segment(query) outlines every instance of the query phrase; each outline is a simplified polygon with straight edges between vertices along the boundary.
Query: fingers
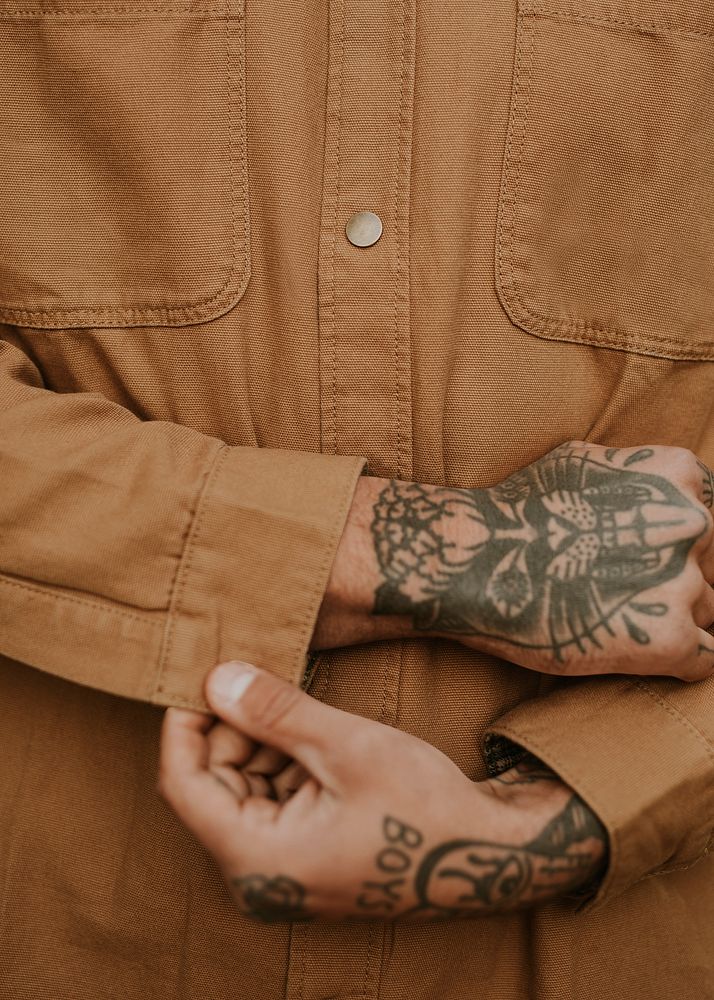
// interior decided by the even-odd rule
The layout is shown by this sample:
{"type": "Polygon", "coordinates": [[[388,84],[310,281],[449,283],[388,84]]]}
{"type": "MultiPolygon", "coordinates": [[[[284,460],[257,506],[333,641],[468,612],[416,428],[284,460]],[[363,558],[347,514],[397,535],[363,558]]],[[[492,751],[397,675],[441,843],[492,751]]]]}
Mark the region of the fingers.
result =
{"type": "Polygon", "coordinates": [[[243,775],[249,786],[253,795],[261,794],[273,799],[278,798],[274,785],[274,776],[285,766],[289,759],[283,752],[268,746],[260,746],[243,767],[243,775]]]}
{"type": "Polygon", "coordinates": [[[241,769],[255,753],[255,743],[244,734],[222,723],[217,723],[208,734],[208,756],[207,765],[211,772],[222,780],[241,800],[252,794],[266,794],[265,790],[254,788],[248,780],[246,775],[241,769]]]}
{"type": "Polygon", "coordinates": [[[263,745],[257,748],[255,752],[245,764],[245,769],[252,773],[268,776],[272,776],[276,775],[283,770],[290,760],[286,754],[273,747],[263,745]]]}
{"type": "Polygon", "coordinates": [[[236,795],[208,770],[209,756],[208,733],[213,721],[209,715],[170,707],[166,712],[162,730],[160,757],[159,791],[184,824],[219,859],[225,855],[226,844],[234,840],[240,828],[241,811],[236,795]]]}
{"type": "Polygon", "coordinates": [[[317,701],[294,686],[249,664],[233,662],[220,665],[207,678],[206,697],[213,710],[225,721],[257,742],[264,743],[299,761],[322,783],[328,786],[333,782],[339,761],[345,757],[344,748],[356,726],[369,726],[368,722],[317,701]]]}
{"type": "Polygon", "coordinates": [[[309,778],[309,774],[303,766],[294,760],[289,764],[278,774],[272,778],[272,782],[278,801],[283,802],[290,798],[309,778]]]}

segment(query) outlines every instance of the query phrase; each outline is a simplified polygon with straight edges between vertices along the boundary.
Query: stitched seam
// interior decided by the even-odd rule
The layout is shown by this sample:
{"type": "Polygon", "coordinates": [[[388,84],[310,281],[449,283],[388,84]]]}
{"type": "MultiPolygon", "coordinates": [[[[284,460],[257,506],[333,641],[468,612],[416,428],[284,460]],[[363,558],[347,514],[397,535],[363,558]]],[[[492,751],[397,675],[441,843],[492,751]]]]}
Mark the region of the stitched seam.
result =
{"type": "Polygon", "coordinates": [[[546,7],[537,6],[530,11],[524,12],[523,16],[539,17],[545,19],[561,22],[584,23],[598,26],[635,27],[650,32],[709,38],[714,37],[714,32],[690,28],[684,28],[670,21],[649,21],[632,18],[620,18],[596,15],[578,14],[546,7]]]}
{"type": "Polygon", "coordinates": [[[714,357],[714,344],[706,341],[694,348],[679,339],[653,333],[644,336],[597,325],[585,320],[567,320],[539,312],[526,303],[519,289],[515,274],[515,252],[513,243],[516,226],[522,159],[527,131],[535,64],[537,20],[533,14],[521,14],[519,21],[522,31],[528,33],[530,40],[528,55],[530,62],[525,85],[522,87],[521,66],[522,45],[519,38],[516,57],[513,103],[510,114],[512,125],[507,136],[504,181],[501,196],[503,207],[498,243],[498,274],[502,292],[519,319],[529,321],[531,328],[543,334],[570,333],[574,336],[586,334],[595,335],[601,344],[622,349],[635,349],[649,344],[660,345],[673,356],[702,359],[714,357]],[[517,154],[513,155],[512,139],[517,123],[521,131],[517,154]],[[503,271],[508,265],[508,275],[503,271]]]}
{"type": "Polygon", "coordinates": [[[322,559],[317,572],[314,585],[308,601],[307,609],[303,616],[302,624],[298,632],[299,647],[290,680],[295,683],[302,671],[303,649],[307,646],[314,627],[314,622],[325,587],[328,571],[334,559],[338,542],[341,535],[348,509],[351,504],[355,486],[355,477],[350,476],[345,486],[342,497],[331,526],[322,559]]]}
{"type": "Polygon", "coordinates": [[[164,684],[164,679],[173,648],[175,633],[175,624],[181,613],[181,602],[191,567],[193,556],[206,511],[206,501],[210,490],[223,466],[230,449],[228,445],[221,445],[208,469],[201,487],[198,492],[195,509],[186,534],[182,556],[179,561],[173,584],[164,636],[163,648],[159,661],[154,686],[154,695],[160,693],[169,694],[164,684]]]}
{"type": "Polygon", "coordinates": [[[640,680],[632,681],[633,686],[649,696],[657,705],[689,731],[705,749],[710,758],[714,763],[714,747],[704,734],[696,727],[673,705],[662,697],[656,692],[645,682],[640,680]]]}
{"type": "MultiPolygon", "coordinates": [[[[205,704],[199,698],[188,698],[184,696],[178,695],[172,692],[164,691],[160,692],[156,691],[154,697],[160,693],[165,695],[166,704],[185,707],[195,710],[205,711],[205,704]]],[[[164,698],[160,704],[164,705],[164,698]]]]}
{"type": "Polygon", "coordinates": [[[648,879],[675,872],[687,870],[695,866],[707,854],[706,847],[703,852],[691,861],[682,864],[664,868],[661,868],[656,871],[648,873],[635,880],[632,884],[635,885],[648,879]]]}
{"type": "Polygon", "coordinates": [[[406,30],[406,5],[402,3],[402,28],[399,85],[399,112],[396,171],[394,196],[392,212],[394,221],[396,244],[396,265],[393,277],[394,353],[394,360],[396,380],[396,429],[397,477],[402,478],[403,463],[402,446],[402,420],[401,351],[398,302],[399,283],[402,275],[401,238],[399,208],[399,200],[401,181],[401,161],[403,153],[404,135],[404,97],[406,30]]]}
{"type": "Polygon", "coordinates": [[[366,999],[370,995],[374,995],[371,990],[368,991],[373,958],[373,953],[376,937],[377,925],[373,922],[368,925],[367,930],[368,937],[367,944],[367,951],[363,976],[362,997],[366,999]]]}
{"type": "Polygon", "coordinates": [[[108,4],[91,7],[79,5],[65,7],[61,6],[49,8],[39,6],[35,7],[15,7],[11,5],[0,4],[0,19],[13,18],[18,15],[50,17],[56,15],[66,15],[80,17],[86,15],[124,13],[130,14],[139,13],[162,13],[200,16],[207,13],[232,18],[241,19],[241,14],[231,15],[228,11],[226,4],[215,6],[211,5],[199,6],[168,4],[138,4],[134,6],[108,4]]]}
{"type": "MultiPolygon", "coordinates": [[[[229,165],[232,229],[235,235],[236,224],[237,194],[235,188],[235,176],[232,167],[236,145],[236,131],[240,138],[240,163],[243,217],[243,268],[240,279],[245,283],[250,274],[251,251],[250,239],[249,183],[247,157],[246,61],[246,57],[244,4],[246,0],[242,0],[236,17],[240,26],[240,38],[236,38],[234,43],[238,61],[238,73],[237,92],[239,100],[236,111],[237,121],[237,129],[229,128],[229,146],[230,150],[229,165]]],[[[226,35],[229,40],[227,46],[229,63],[228,67],[229,79],[228,91],[230,96],[232,86],[233,62],[230,58],[230,39],[236,36],[231,32],[227,20],[226,25],[226,35]]],[[[233,254],[237,257],[237,247],[234,239],[233,254]]]]}
{"type": "MultiPolygon", "coordinates": [[[[637,688],[654,700],[656,704],[687,729],[699,742],[703,744],[708,755],[714,763],[714,749],[704,734],[697,728],[670,703],[649,687],[643,680],[632,681],[632,686],[637,688]]],[[[687,870],[699,862],[710,850],[714,837],[714,827],[702,852],[690,861],[681,864],[659,869],[641,877],[637,882],[673,872],[687,870]]]]}
{"type": "Polygon", "coordinates": [[[336,295],[336,271],[335,262],[337,231],[337,222],[339,217],[341,172],[340,167],[340,149],[341,145],[345,50],[345,11],[344,0],[340,2],[340,65],[338,81],[339,96],[338,119],[334,156],[335,188],[330,266],[331,270],[331,291],[332,295],[331,308],[331,366],[330,377],[332,420],[332,451],[336,454],[338,450],[337,411],[337,395],[336,391],[337,369],[336,295]]]}
{"type": "Polygon", "coordinates": [[[155,627],[163,626],[162,621],[152,619],[150,615],[165,614],[165,609],[158,609],[154,612],[148,611],[142,613],[138,611],[134,612],[124,610],[109,604],[50,591],[41,586],[9,579],[3,575],[0,575],[0,587],[14,588],[27,591],[31,594],[49,598],[64,604],[71,604],[143,623],[155,627]]]}
{"type": "MultiPolygon", "coordinates": [[[[228,127],[228,181],[231,210],[231,263],[226,279],[216,292],[189,305],[165,306],[150,304],[123,309],[108,307],[58,310],[54,309],[31,310],[4,306],[0,307],[0,316],[15,319],[27,320],[48,315],[55,317],[57,326],[62,324],[62,318],[72,317],[73,321],[111,315],[118,319],[137,318],[170,320],[181,316],[187,318],[205,312],[205,308],[221,298],[237,271],[238,239],[236,220],[235,133],[232,115],[228,127]]],[[[244,240],[242,278],[244,282],[249,274],[247,260],[248,237],[247,144],[245,133],[245,116],[243,110],[244,75],[243,56],[243,35],[238,50],[240,89],[236,91],[233,75],[232,42],[234,33],[229,30],[229,22],[236,20],[243,24],[242,8],[234,15],[226,4],[220,8],[225,31],[226,49],[226,84],[228,107],[236,109],[240,131],[243,139],[241,153],[241,174],[243,181],[244,240]],[[240,97],[236,107],[235,100],[236,96],[240,97]]],[[[101,8],[92,8],[87,12],[107,10],[101,8]]],[[[157,5],[155,10],[160,11],[165,9],[157,5]]]]}
{"type": "Polygon", "coordinates": [[[501,251],[499,258],[499,278],[502,289],[513,292],[515,282],[513,237],[515,229],[522,157],[531,91],[531,79],[535,48],[535,24],[530,24],[528,38],[530,45],[526,56],[530,59],[530,66],[526,80],[525,93],[522,89],[522,57],[526,55],[523,42],[526,31],[526,21],[520,19],[516,54],[513,105],[510,112],[512,126],[509,130],[507,139],[504,178],[504,188],[502,195],[504,210],[503,224],[499,236],[499,244],[501,251]],[[513,154],[512,139],[516,139],[515,132],[518,125],[521,131],[517,154],[513,154]],[[515,174],[512,179],[512,186],[509,194],[514,158],[515,160],[515,174]],[[510,264],[507,280],[503,268],[510,264]]]}
{"type": "MultiPolygon", "coordinates": [[[[511,737],[513,741],[532,750],[535,754],[547,763],[552,762],[553,767],[568,785],[575,790],[578,782],[572,775],[569,768],[558,760],[549,749],[545,750],[529,736],[525,739],[509,726],[498,724],[493,731],[511,737]]],[[[604,899],[615,881],[615,873],[620,861],[620,831],[614,824],[608,831],[610,842],[610,859],[607,872],[601,884],[600,889],[596,896],[604,899]]],[[[587,795],[587,800],[598,814],[603,824],[608,813],[588,790],[587,795]]]]}
{"type": "Polygon", "coordinates": [[[304,1000],[305,991],[306,971],[307,929],[305,924],[291,922],[288,928],[289,937],[288,941],[286,971],[283,992],[283,1000],[304,1000]],[[293,964],[295,968],[294,992],[291,986],[293,964]]]}

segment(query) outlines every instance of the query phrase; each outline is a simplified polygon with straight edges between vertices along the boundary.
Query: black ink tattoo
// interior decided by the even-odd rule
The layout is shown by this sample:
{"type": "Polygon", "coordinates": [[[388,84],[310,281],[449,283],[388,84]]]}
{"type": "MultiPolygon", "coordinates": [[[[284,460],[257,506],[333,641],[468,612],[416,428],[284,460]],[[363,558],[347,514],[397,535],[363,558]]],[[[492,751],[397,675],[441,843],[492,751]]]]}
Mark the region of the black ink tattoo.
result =
{"type": "Polygon", "coordinates": [[[641,461],[651,458],[655,454],[652,449],[645,448],[634,453],[624,460],[623,464],[626,468],[641,461]]]}
{"type": "Polygon", "coordinates": [[[422,862],[416,875],[415,884],[420,906],[443,911],[452,916],[463,915],[472,909],[500,909],[536,903],[540,900],[571,891],[593,876],[593,852],[584,845],[594,837],[600,841],[605,837],[600,824],[577,796],[573,796],[564,810],[547,825],[538,837],[521,847],[471,840],[458,840],[441,845],[430,852],[422,862]]]}
{"type": "Polygon", "coordinates": [[[494,776],[493,780],[505,785],[532,784],[543,780],[554,782],[560,781],[559,777],[539,759],[531,754],[526,754],[520,761],[502,773],[494,776]]]}
{"type": "Polygon", "coordinates": [[[638,600],[640,594],[682,574],[692,544],[707,528],[705,515],[665,478],[629,468],[651,456],[651,448],[630,454],[622,466],[613,467],[618,449],[609,449],[603,461],[565,445],[494,488],[481,490],[440,489],[391,481],[375,503],[372,531],[382,582],[375,595],[374,614],[408,614],[417,629],[446,633],[490,637],[524,649],[546,651],[558,662],[600,648],[620,630],[641,646],[651,642],[646,619],[667,615],[667,604],[638,600]]]}
{"type": "Polygon", "coordinates": [[[407,887],[407,874],[412,866],[415,851],[422,845],[423,839],[422,835],[417,829],[387,815],[383,821],[382,832],[386,845],[380,850],[375,859],[375,864],[380,874],[378,878],[365,881],[362,886],[362,891],[356,901],[356,905],[361,911],[371,912],[376,916],[386,916],[392,913],[397,905],[401,903],[407,887]]]}
{"type": "Polygon", "coordinates": [[[470,839],[454,840],[438,845],[419,858],[424,836],[414,827],[392,817],[385,817],[382,831],[387,844],[374,860],[381,877],[364,882],[355,906],[367,916],[386,918],[391,916],[458,917],[531,905],[559,895],[574,894],[584,885],[594,886],[607,864],[607,834],[599,820],[578,796],[573,794],[564,809],[550,821],[536,837],[522,846],[470,839]],[[404,909],[404,900],[416,897],[416,904],[404,909]]]}
{"type": "MultiPolygon", "coordinates": [[[[650,448],[643,448],[635,452],[624,460],[621,465],[625,468],[642,461],[652,458],[654,454],[654,450],[650,448]]],[[[616,459],[622,450],[619,448],[610,448],[605,451],[605,458],[608,463],[614,464],[616,459]]]]}
{"type": "Polygon", "coordinates": [[[705,506],[710,510],[714,508],[714,472],[710,468],[700,461],[697,462],[703,476],[702,485],[702,499],[705,506]]]}
{"type": "Polygon", "coordinates": [[[285,875],[269,876],[258,874],[252,874],[244,877],[234,877],[229,882],[239,909],[244,915],[266,922],[289,921],[305,921],[313,918],[304,908],[305,889],[300,883],[285,875]]]}

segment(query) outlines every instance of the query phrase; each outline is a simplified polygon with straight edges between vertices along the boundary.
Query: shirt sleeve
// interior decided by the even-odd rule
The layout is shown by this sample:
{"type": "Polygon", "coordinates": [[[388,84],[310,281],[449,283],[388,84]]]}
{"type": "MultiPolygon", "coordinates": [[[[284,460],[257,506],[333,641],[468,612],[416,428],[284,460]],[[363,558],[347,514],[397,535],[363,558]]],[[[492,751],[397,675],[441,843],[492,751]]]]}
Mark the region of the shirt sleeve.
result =
{"type": "Polygon", "coordinates": [[[295,683],[299,682],[321,601],[364,458],[232,446],[187,427],[160,421],[146,421],[97,393],[55,393],[47,390],[31,360],[6,341],[0,344],[0,656],[109,692],[150,702],[203,708],[202,681],[209,668],[231,657],[253,662],[295,683]]]}
{"type": "Polygon", "coordinates": [[[677,680],[617,676],[568,681],[549,693],[520,704],[490,726],[485,737],[486,759],[509,754],[502,747],[514,744],[538,756],[578,794],[598,816],[610,835],[608,870],[578,910],[598,909],[643,879],[690,867],[714,848],[714,677],[691,685],[677,680]]]}

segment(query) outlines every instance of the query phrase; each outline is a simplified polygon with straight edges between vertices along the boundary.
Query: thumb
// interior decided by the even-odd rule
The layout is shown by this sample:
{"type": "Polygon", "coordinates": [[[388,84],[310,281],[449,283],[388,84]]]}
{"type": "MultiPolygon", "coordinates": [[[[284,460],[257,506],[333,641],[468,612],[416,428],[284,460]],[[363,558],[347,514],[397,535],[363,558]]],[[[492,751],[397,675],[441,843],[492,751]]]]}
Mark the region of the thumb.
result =
{"type": "Polygon", "coordinates": [[[256,741],[276,748],[303,764],[320,782],[329,784],[335,773],[335,764],[352,723],[366,722],[316,700],[298,688],[251,664],[234,661],[220,664],[208,675],[206,683],[206,698],[213,711],[226,722],[256,741]]]}

